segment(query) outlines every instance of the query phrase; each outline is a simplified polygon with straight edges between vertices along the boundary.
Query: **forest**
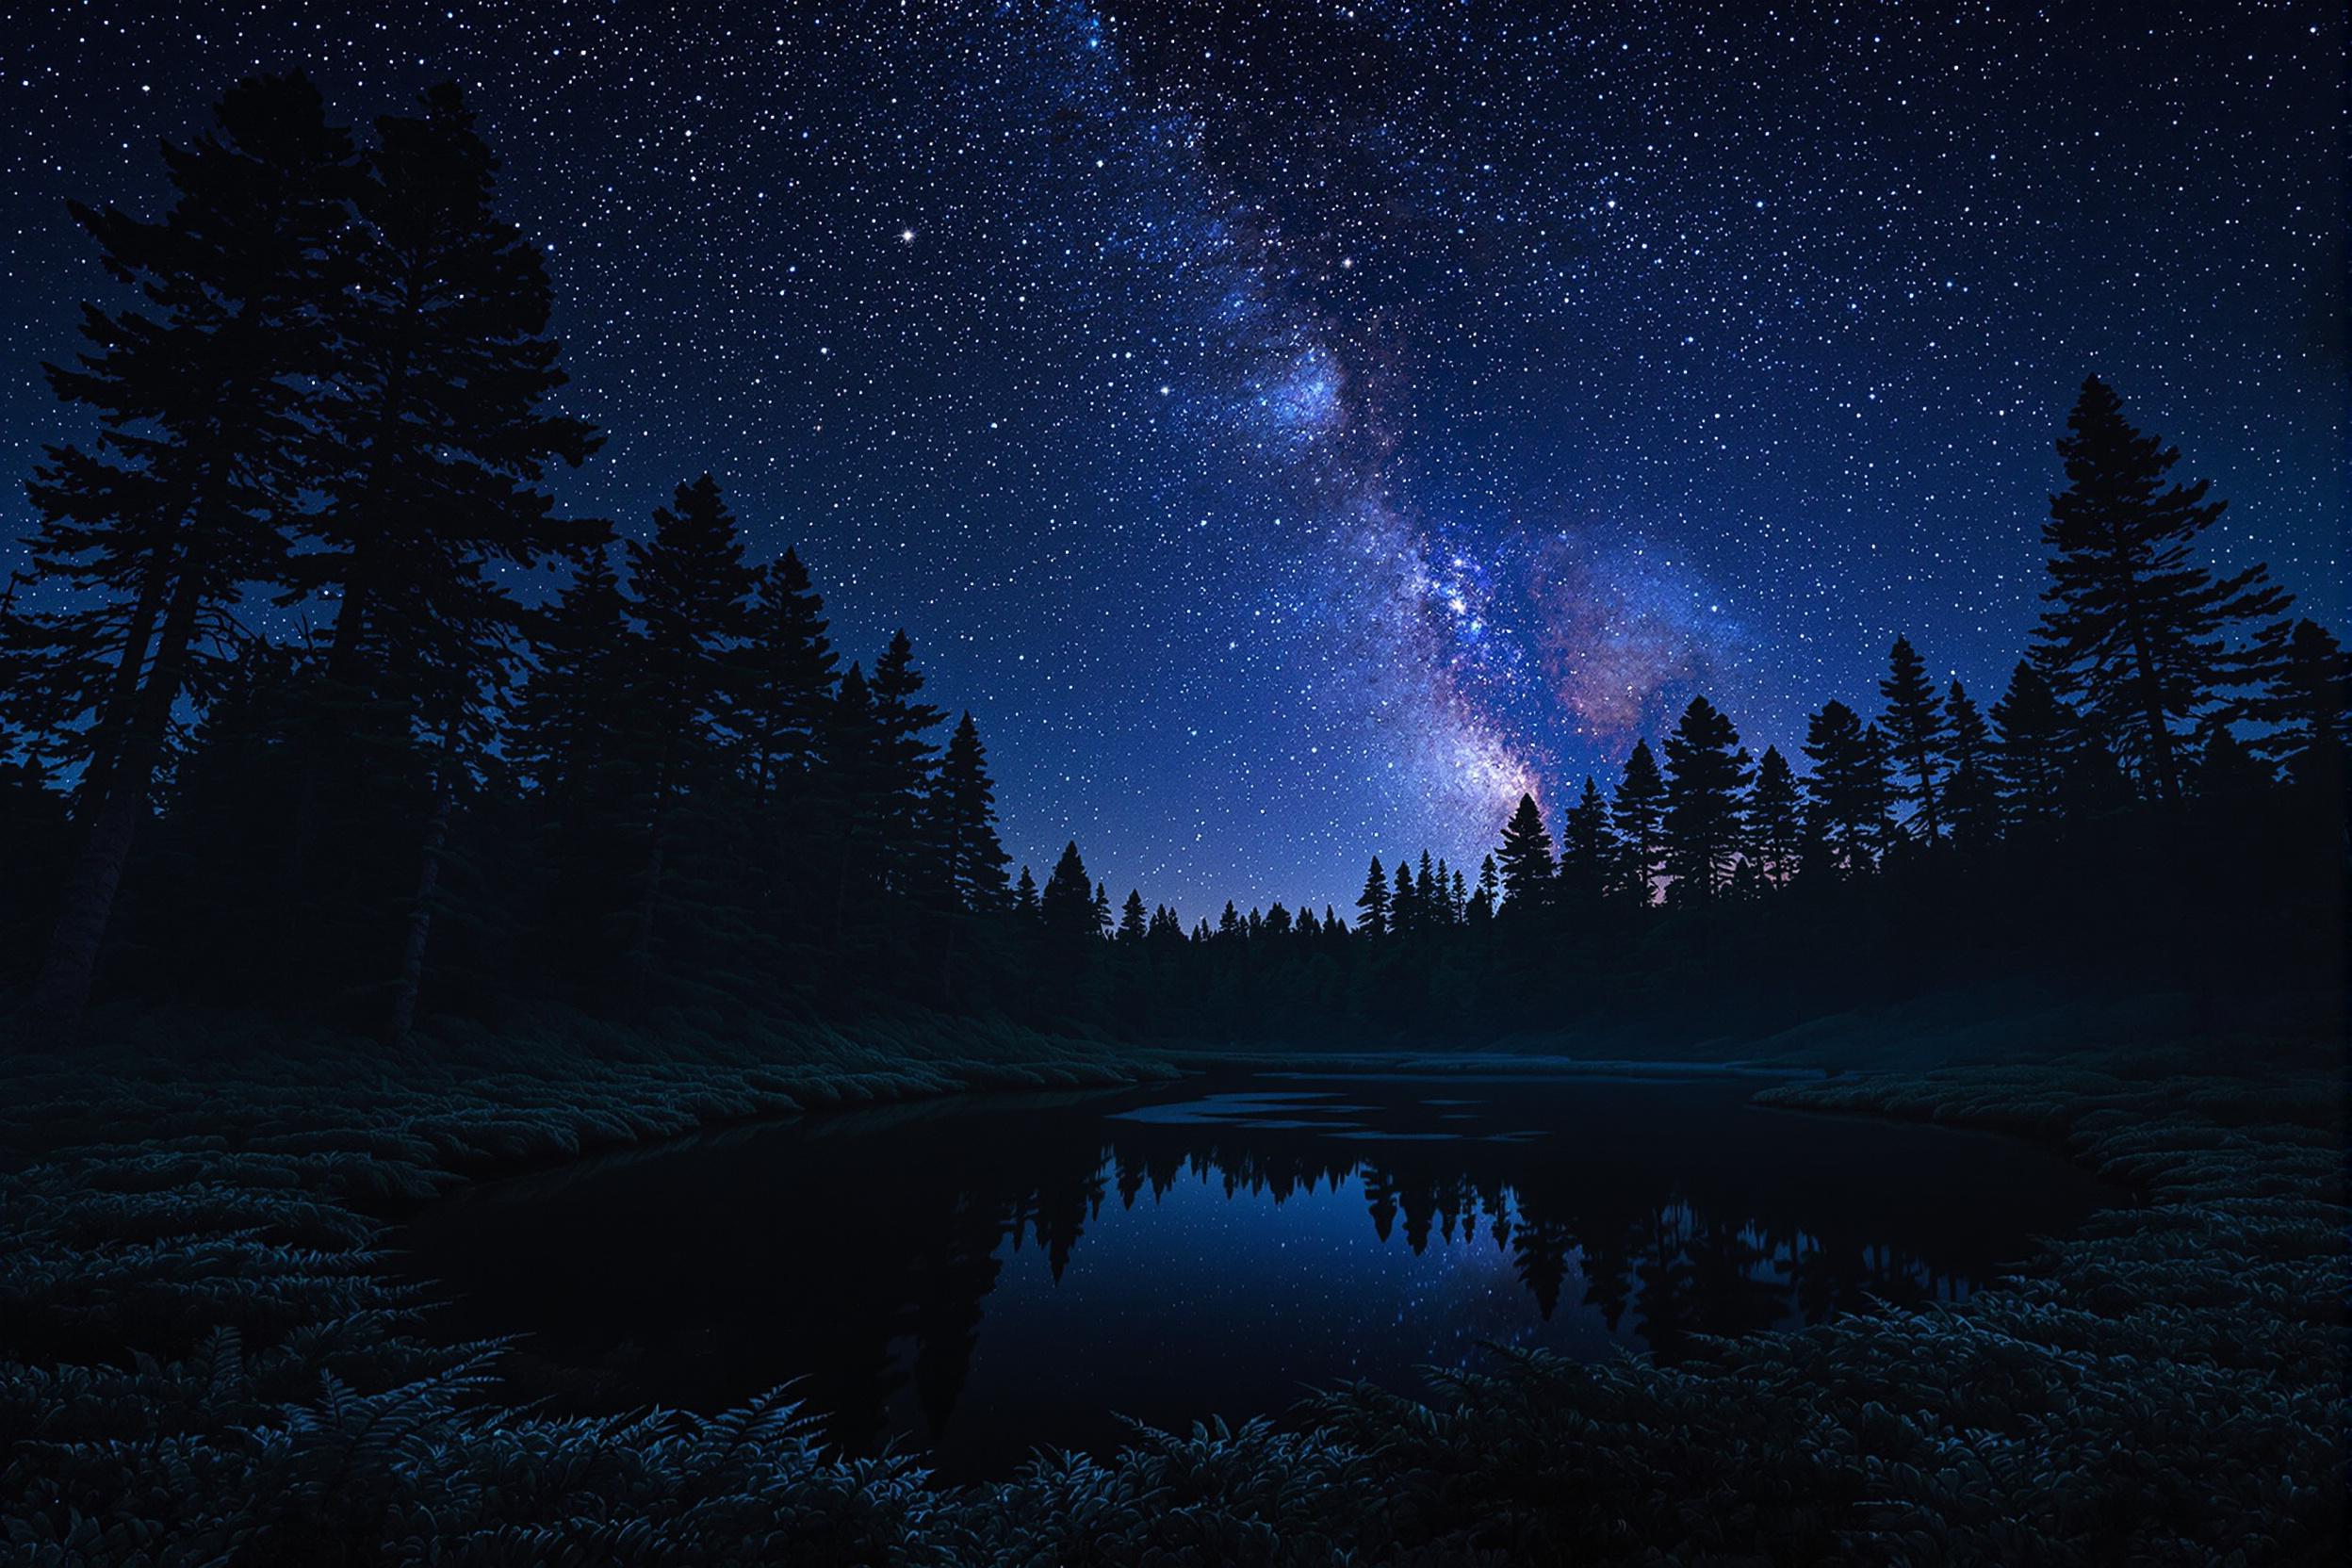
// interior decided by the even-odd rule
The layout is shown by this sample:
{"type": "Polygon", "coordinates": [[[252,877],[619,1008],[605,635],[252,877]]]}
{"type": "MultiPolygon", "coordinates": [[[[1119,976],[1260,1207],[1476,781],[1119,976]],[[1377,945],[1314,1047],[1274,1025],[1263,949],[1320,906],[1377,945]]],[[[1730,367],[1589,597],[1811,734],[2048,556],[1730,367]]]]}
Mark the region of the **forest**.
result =
{"type": "Polygon", "coordinates": [[[1771,745],[1751,759],[1730,716],[1696,696],[1658,743],[1636,743],[1614,780],[1550,780],[1550,819],[1528,798],[1476,868],[1406,852],[1372,858],[1355,906],[1180,914],[1092,878],[1074,841],[1051,867],[1009,874],[980,728],[931,706],[906,634],[863,660],[831,643],[822,596],[795,551],[752,560],[719,485],[689,476],[640,531],[559,514],[545,476],[595,449],[596,433],[552,406],[564,381],[543,253],[496,212],[495,159],[454,88],[379,124],[362,151],[303,81],[268,78],[229,93],[211,134],[171,157],[174,204],[159,219],[76,209],[126,300],[85,308],[82,352],[44,373],[93,437],[52,446],[28,488],[41,519],[5,622],[9,958],[36,1028],[69,1029],[93,996],[270,1007],[400,1040],[424,1012],[494,1021],[517,1003],[619,1013],[689,1000],[801,1020],[901,1004],[1142,1040],[1280,1039],[1322,1027],[1476,1039],[1657,1010],[1661,998],[1734,997],[1747,1013],[1691,1024],[1777,1027],[1868,985],[1888,995],[1954,983],[1993,963],[2128,982],[2135,972],[2323,984],[2342,847],[2347,658],[2258,565],[2222,573],[2198,543],[2224,509],[2101,381],[2086,380],[2059,446],[2066,486],[2051,501],[2047,612],[2002,693],[1984,704],[1898,637],[1877,693],[1821,703],[1793,760],[1771,745]],[[250,623],[288,604],[324,605],[325,626],[273,639],[250,623]]]}
{"type": "Polygon", "coordinates": [[[1095,875],[1075,841],[1044,868],[1010,862],[980,724],[930,703],[919,648],[837,646],[820,584],[794,549],[756,559],[719,482],[690,473],[642,520],[566,515],[552,482],[600,441],[570,414],[544,249],[499,214],[497,156],[455,86],[352,133],[301,75],[233,86],[202,136],[167,150],[168,206],[74,208],[116,293],[84,307],[73,360],[41,367],[61,410],[26,490],[39,520],[0,613],[0,1026],[14,1041],[0,1184],[0,1429],[29,1435],[7,1461],[10,1561],[1350,1561],[2170,1560],[2236,1545],[2246,1560],[2330,1560],[2342,1532],[2342,1301],[2339,1065],[2352,660],[2266,571],[2211,546],[2225,503],[2095,375],[2055,438],[2042,616],[1998,694],[1931,677],[1936,651],[1894,639],[1876,692],[1821,694],[1793,754],[1744,744],[1735,718],[1700,695],[1608,778],[1545,779],[1475,866],[1374,844],[1354,903],[1179,911],[1095,875]],[[1332,1389],[1290,1417],[1139,1437],[1119,1457],[1043,1456],[1004,1486],[939,1490],[911,1458],[834,1453],[783,1395],[721,1416],[566,1417],[498,1403],[495,1345],[445,1345],[379,1258],[386,1223],[466,1176],[721,1122],[956,1088],[1133,1081],[1233,1050],[1752,1041],[1823,1018],[1998,985],[2106,1001],[2161,994],[2171,1032],[2121,1057],[1795,1085],[1779,1102],[1985,1126],[2054,1142],[2139,1197],[1962,1310],[1917,1304],[1756,1342],[1694,1336],[1686,1361],[1578,1367],[1535,1356],[1411,1392],[1332,1389]]]}

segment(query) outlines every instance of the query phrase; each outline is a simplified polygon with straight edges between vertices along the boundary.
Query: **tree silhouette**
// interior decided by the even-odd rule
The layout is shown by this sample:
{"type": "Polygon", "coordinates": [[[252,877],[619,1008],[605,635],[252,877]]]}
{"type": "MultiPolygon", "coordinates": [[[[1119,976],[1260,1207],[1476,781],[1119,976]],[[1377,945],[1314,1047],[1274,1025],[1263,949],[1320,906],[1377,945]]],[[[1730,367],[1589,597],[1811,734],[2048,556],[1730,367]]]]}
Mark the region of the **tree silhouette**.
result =
{"type": "Polygon", "coordinates": [[[2060,812],[2069,738],[2069,723],[2047,678],[2033,662],[2021,661],[2013,670],[2008,689],[1989,712],[1996,737],[1992,761],[2003,812],[2013,821],[2037,826],[2054,823],[2060,812]]]}
{"type": "Polygon", "coordinates": [[[790,549],[760,574],[754,599],[745,619],[743,645],[740,652],[737,716],[753,789],[761,800],[777,793],[789,800],[804,800],[819,760],[818,742],[833,694],[838,660],[829,640],[823,604],[795,551],[790,549]]]}
{"type": "Polygon", "coordinates": [[[1586,776],[1581,792],[1563,816],[1558,870],[1563,904],[1572,908],[1588,908],[1607,895],[1615,884],[1619,850],[1611,830],[1609,808],[1593,777],[1586,776]]]}
{"type": "Polygon", "coordinates": [[[2207,499],[2211,482],[2166,483],[2180,452],[2131,425],[2113,388],[2095,376],[2085,379],[2058,447],[2069,482],[2066,490],[2053,497],[2042,537],[2051,551],[2046,610],[2036,629],[2049,665],[2080,688],[2087,715],[2101,732],[2116,734],[2144,765],[2162,801],[2181,798],[2174,727],[2201,716],[2233,671],[2227,636],[2281,613],[2288,600],[2260,564],[2218,580],[2192,555],[2196,539],[2222,514],[2226,502],[2207,499]]]}
{"type": "Polygon", "coordinates": [[[1495,857],[1500,872],[1506,907],[1524,914],[1538,906],[1555,874],[1551,839],[1532,796],[1524,793],[1504,829],[1495,857]]]}
{"type": "Polygon", "coordinates": [[[628,541],[634,614],[643,627],[642,680],[635,704],[644,847],[629,956],[633,983],[641,985],[653,960],[659,910],[670,890],[665,885],[677,808],[694,794],[715,795],[726,775],[731,747],[727,727],[739,697],[737,649],[756,573],[745,565],[736,522],[710,474],[677,486],[671,507],[656,508],[651,542],[628,541]]]}
{"type": "Polygon", "coordinates": [[[1373,856],[1370,873],[1364,873],[1364,890],[1355,896],[1355,928],[1377,940],[1388,935],[1388,873],[1380,869],[1380,856],[1373,856]]]}
{"type": "Polygon", "coordinates": [[[1661,825],[1666,873],[1673,877],[1672,897],[1684,902],[1708,902],[1727,890],[1742,839],[1742,792],[1753,770],[1731,722],[1703,697],[1693,697],[1665,743],[1667,781],[1665,808],[1661,825]]]}
{"type": "Polygon", "coordinates": [[[1994,748],[1985,719],[1956,678],[1952,683],[1944,702],[1945,745],[1952,768],[1944,791],[1945,814],[1954,846],[1970,857],[1979,856],[2001,835],[2001,807],[1993,773],[1994,748]]]}
{"type": "Polygon", "coordinates": [[[1748,811],[1748,847],[1762,880],[1770,889],[1786,886],[1798,870],[1803,842],[1802,804],[1797,782],[1785,758],[1776,747],[1768,747],[1758,762],[1748,811]]]}
{"type": "Polygon", "coordinates": [[[2236,712],[2265,729],[2253,745],[2260,754],[2284,766],[2288,778],[2336,811],[2342,811],[2346,783],[2344,758],[2352,740],[2352,660],[2332,634],[2306,618],[2267,628],[2258,639],[2252,662],[2260,681],[2257,691],[2235,704],[2236,712]]]}
{"type": "Polygon", "coordinates": [[[1870,746],[1858,715],[1840,701],[1832,700],[1809,719],[1804,750],[1814,769],[1807,782],[1810,812],[1838,871],[1850,875],[1869,871],[1874,865],[1875,825],[1879,807],[1870,746]]]}
{"type": "Polygon", "coordinates": [[[33,991],[35,1029],[54,1034],[70,1027],[87,1003],[117,892],[182,695],[207,677],[204,633],[239,641],[230,615],[243,583],[284,577],[286,521],[303,476],[298,378],[325,369],[324,305],[351,149],[303,77],[251,78],[216,105],[213,125],[189,147],[165,149],[174,204],[160,221],[75,205],[74,218],[97,243],[106,273],[139,289],[145,308],[115,312],[85,304],[75,367],[43,366],[57,397],[96,416],[102,431],[96,450],[54,447],[27,490],[41,518],[28,551],[41,575],[82,592],[85,600],[44,618],[26,641],[45,656],[17,701],[19,721],[50,734],[89,715],[78,815],[86,826],[57,899],[57,922],[33,991]]]}
{"type": "Polygon", "coordinates": [[[1885,726],[1893,758],[1909,777],[1903,792],[1915,807],[1920,836],[1931,845],[1942,837],[1939,779],[1946,738],[1945,717],[1919,656],[1905,638],[1899,635],[1892,646],[1888,676],[1880,682],[1880,692],[1887,705],[1885,726]]]}
{"type": "Polygon", "coordinates": [[[1647,906],[1654,899],[1657,880],[1663,871],[1663,817],[1667,787],[1645,739],[1637,742],[1626,761],[1612,802],[1611,824],[1618,843],[1620,885],[1637,905],[1647,906]]]}
{"type": "Polygon", "coordinates": [[[875,664],[870,683],[874,722],[874,807],[881,849],[883,887],[890,897],[904,902],[917,897],[924,886],[924,869],[936,857],[923,808],[934,766],[934,749],[924,736],[943,721],[941,710],[918,699],[926,680],[913,663],[910,642],[903,629],[897,631],[875,664]]]}

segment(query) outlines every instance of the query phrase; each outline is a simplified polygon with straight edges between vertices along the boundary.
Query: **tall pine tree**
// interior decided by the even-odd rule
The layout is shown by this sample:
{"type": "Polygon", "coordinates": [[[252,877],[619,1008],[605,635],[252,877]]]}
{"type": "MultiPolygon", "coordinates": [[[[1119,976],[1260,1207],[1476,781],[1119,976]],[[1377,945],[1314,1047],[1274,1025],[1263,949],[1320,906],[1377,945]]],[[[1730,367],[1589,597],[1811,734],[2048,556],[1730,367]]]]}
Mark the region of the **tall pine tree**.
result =
{"type": "Polygon", "coordinates": [[[1923,662],[1905,637],[1898,636],[1890,652],[1889,675],[1880,682],[1880,693],[1887,704],[1885,727],[1893,759],[1907,779],[1902,792],[1915,808],[1915,832],[1931,846],[1942,838],[1940,788],[1945,741],[1944,714],[1923,662]]]}
{"type": "Polygon", "coordinates": [[[1552,841],[1540,810],[1530,794],[1524,793],[1503,831],[1494,858],[1500,869],[1506,907],[1523,916],[1539,908],[1555,874],[1552,841]]]}
{"type": "Polygon", "coordinates": [[[301,380],[329,370],[323,317],[351,154],[348,135],[327,124],[318,93],[300,76],[241,82],[216,106],[214,124],[189,147],[165,150],[174,204],[160,221],[74,206],[109,275],[139,292],[139,309],[83,308],[83,351],[74,367],[43,367],[58,398],[95,416],[102,433],[96,449],[54,447],[28,490],[41,519],[28,549],[41,577],[97,596],[11,637],[43,654],[38,677],[16,694],[21,717],[51,732],[87,718],[79,818],[86,826],[60,891],[57,921],[33,990],[35,1029],[54,1035],[70,1027],[88,1001],[123,869],[166,752],[176,704],[206,678],[205,634],[233,646],[242,640],[232,614],[245,582],[284,577],[286,524],[302,483],[301,380]]]}
{"type": "Polygon", "coordinates": [[[1727,891],[1741,846],[1743,793],[1752,771],[1749,759],[1730,720],[1702,696],[1693,698],[1665,742],[1667,791],[1662,828],[1665,871],[1673,879],[1671,894],[1677,902],[1709,902],[1727,891]]]}
{"type": "Polygon", "coordinates": [[[2047,664],[2076,687],[2097,733],[2115,736],[2164,802],[2181,799],[2177,727],[2193,726],[2235,677],[2230,636],[2278,616],[2288,603],[2261,564],[2218,579],[2194,555],[2197,538],[2222,514],[2226,502],[2208,499],[2210,482],[2167,482],[2180,452],[2131,425],[2114,390],[2096,376],[2085,379],[2058,448],[2069,483],[2052,498],[2043,538],[2051,550],[2045,611],[2036,631],[2047,664]]]}

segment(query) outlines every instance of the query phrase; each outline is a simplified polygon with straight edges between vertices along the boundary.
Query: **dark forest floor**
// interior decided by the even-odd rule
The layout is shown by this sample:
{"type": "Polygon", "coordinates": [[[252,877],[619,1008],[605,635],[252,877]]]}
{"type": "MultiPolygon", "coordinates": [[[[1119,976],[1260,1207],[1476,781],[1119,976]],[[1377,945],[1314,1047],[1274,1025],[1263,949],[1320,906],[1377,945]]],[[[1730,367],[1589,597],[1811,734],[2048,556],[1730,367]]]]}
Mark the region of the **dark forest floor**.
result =
{"type": "Polygon", "coordinates": [[[424,1300],[387,1271],[379,1250],[386,1217],[469,1177],[768,1115],[979,1087],[1112,1083],[1168,1074],[1177,1056],[911,1015],[850,1030],[785,1026],[748,1036],[713,1019],[675,1018],[658,1037],[561,1019],[517,1036],[447,1031],[393,1059],[372,1046],[191,1014],[119,1021],[113,1047],[0,1062],[0,1430],[13,1437],[0,1482],[5,1561],[41,1563],[635,1561],[953,1564],[1467,1562],[2337,1562],[2344,1546],[2346,1208],[2340,1048],[2262,1032],[2181,1037],[2153,1009],[1986,1020],[1978,1006],[1870,1020],[1835,1021],[1736,1053],[1850,1070],[1763,1084],[1763,1102],[1805,1110],[1929,1119],[2046,1140],[2137,1195],[1965,1303],[1721,1342],[1675,1367],[1515,1357],[1420,1390],[1348,1389],[1241,1426],[1145,1437],[1115,1460],[1041,1459],[1005,1484],[947,1490],[906,1459],[840,1460],[781,1402],[714,1417],[560,1418],[501,1403],[495,1348],[438,1343],[424,1300]],[[1851,1044],[1872,1037],[1903,1071],[1853,1071],[1851,1044]]]}

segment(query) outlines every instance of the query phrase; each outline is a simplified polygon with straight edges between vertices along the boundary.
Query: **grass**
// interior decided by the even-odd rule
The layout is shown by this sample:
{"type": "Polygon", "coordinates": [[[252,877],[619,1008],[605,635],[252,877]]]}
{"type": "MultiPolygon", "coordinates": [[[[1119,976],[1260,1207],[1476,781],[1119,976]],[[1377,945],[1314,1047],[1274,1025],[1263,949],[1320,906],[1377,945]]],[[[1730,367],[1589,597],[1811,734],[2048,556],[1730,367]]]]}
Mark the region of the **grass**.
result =
{"type": "Polygon", "coordinates": [[[71,1058],[13,1057],[0,1076],[0,1431],[7,1431],[5,1560],[23,1564],[729,1562],[955,1564],[1654,1562],[2337,1562],[2344,1546],[2345,1373],[2342,1080],[2334,1063],[2258,1037],[1882,1073],[1761,1081],[1760,1100],[1798,1111],[1911,1117],[2049,1140],[2139,1195],[1966,1302],[1716,1343],[1674,1367],[1511,1354],[1418,1390],[1335,1389],[1277,1416],[1136,1438],[1116,1457],[1044,1456],[1003,1484],[948,1489],[906,1456],[854,1461],[826,1450],[781,1394],[724,1414],[562,1418],[505,1402],[495,1347],[443,1344],[423,1299],[382,1266],[386,1217],[470,1176],[761,1116],[983,1087],[1104,1084],[1171,1071],[1166,1057],[912,1014],[846,1030],[678,1016],[648,1036],[557,1016],[500,1036],[446,1027],[407,1053],[280,1032],[265,1021],[163,1014],[119,1021],[108,1045],[71,1058]]]}

